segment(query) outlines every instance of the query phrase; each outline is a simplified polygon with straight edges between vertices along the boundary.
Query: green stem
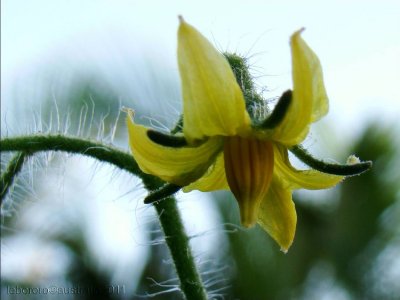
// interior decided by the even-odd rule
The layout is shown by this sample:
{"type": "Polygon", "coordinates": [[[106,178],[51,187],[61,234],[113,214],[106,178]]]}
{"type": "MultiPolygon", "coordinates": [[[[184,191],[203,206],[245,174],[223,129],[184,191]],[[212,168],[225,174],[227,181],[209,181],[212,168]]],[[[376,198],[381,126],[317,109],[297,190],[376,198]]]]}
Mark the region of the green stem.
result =
{"type": "MultiPolygon", "coordinates": [[[[78,138],[59,135],[37,135],[29,136],[6,138],[0,141],[0,151],[22,151],[28,154],[44,151],[61,151],[89,156],[103,162],[107,162],[121,169],[141,178],[145,187],[150,191],[154,191],[160,189],[165,183],[156,177],[142,172],[138,166],[132,155],[117,149],[108,145],[88,140],[78,138]]],[[[169,196],[166,200],[160,201],[154,203],[162,227],[166,238],[166,242],[170,250],[180,282],[181,289],[187,300],[203,300],[207,298],[202,282],[196,267],[189,243],[177,206],[175,198],[169,196]]]]}
{"type": "Polygon", "coordinates": [[[159,201],[173,195],[174,194],[179,191],[182,187],[174,184],[169,183],[154,191],[149,194],[144,200],[144,204],[149,204],[154,202],[159,201]]]}
{"type": "Polygon", "coordinates": [[[185,232],[175,198],[169,197],[169,198],[153,203],[156,209],[166,237],[166,242],[170,250],[180,281],[181,290],[185,295],[187,300],[203,300],[208,299],[200,277],[197,271],[193,256],[190,249],[189,240],[185,232]]]}
{"type": "Polygon", "coordinates": [[[0,205],[4,204],[3,203],[3,200],[7,194],[15,178],[22,168],[24,161],[27,156],[27,154],[23,152],[20,152],[13,156],[9,163],[7,168],[0,178],[0,205]]]}
{"type": "Polygon", "coordinates": [[[69,153],[80,154],[92,157],[104,162],[110,163],[122,169],[140,177],[144,174],[139,168],[136,162],[130,154],[119,150],[104,144],[88,140],[60,135],[33,135],[31,136],[26,136],[7,138],[0,140],[0,151],[23,151],[27,153],[32,153],[43,151],[63,151],[69,153]]]}

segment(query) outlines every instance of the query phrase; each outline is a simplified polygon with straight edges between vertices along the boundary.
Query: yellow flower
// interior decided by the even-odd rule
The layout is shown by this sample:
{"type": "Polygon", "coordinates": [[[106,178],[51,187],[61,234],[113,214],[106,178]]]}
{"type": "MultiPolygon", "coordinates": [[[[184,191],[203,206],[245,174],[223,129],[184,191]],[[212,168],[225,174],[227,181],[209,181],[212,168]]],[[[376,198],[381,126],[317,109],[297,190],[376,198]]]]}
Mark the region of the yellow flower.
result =
{"type": "Polygon", "coordinates": [[[128,118],[129,139],[132,152],[143,172],[154,175],[168,182],[185,187],[184,192],[193,190],[208,191],[230,189],[239,203],[242,224],[247,228],[258,222],[276,241],[286,253],[294,239],[297,218],[294,204],[292,200],[292,191],[296,189],[322,189],[332,187],[342,180],[343,176],[325,174],[314,170],[297,170],[292,167],[288,158],[288,148],[302,142],[308,133],[310,124],[318,120],[328,112],[328,101],[323,82],[321,66],[318,58],[300,36],[301,30],[294,33],[290,40],[292,59],[293,91],[290,104],[281,122],[273,128],[261,129],[254,125],[245,107],[244,97],[230,66],[224,56],[215,49],[206,38],[181,18],[178,34],[178,61],[182,85],[183,105],[183,133],[178,134],[186,139],[187,145],[180,147],[171,147],[159,144],[149,137],[154,131],[133,122],[133,111],[128,118]]]}

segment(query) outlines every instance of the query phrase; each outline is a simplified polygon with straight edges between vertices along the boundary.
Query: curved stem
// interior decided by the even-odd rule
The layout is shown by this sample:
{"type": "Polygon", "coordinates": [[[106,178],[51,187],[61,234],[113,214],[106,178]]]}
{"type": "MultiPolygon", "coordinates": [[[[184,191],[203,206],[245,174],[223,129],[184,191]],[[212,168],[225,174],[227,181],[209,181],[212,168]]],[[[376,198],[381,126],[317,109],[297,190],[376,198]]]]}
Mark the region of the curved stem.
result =
{"type": "Polygon", "coordinates": [[[104,162],[111,163],[119,168],[141,177],[144,173],[139,168],[136,162],[130,154],[119,150],[113,147],[94,141],[60,135],[33,135],[31,136],[26,136],[7,138],[0,140],[0,151],[23,151],[27,153],[32,153],[43,151],[63,151],[69,153],[80,154],[92,157],[104,162]]]}
{"type": "MultiPolygon", "coordinates": [[[[88,140],[60,135],[35,135],[33,136],[27,136],[8,138],[0,140],[0,151],[21,151],[26,153],[27,155],[42,151],[62,151],[75,154],[80,154],[92,157],[100,161],[109,163],[117,167],[141,178],[145,187],[150,191],[154,191],[162,187],[165,183],[156,177],[142,172],[131,154],[119,150],[111,146],[88,140]]],[[[200,277],[196,267],[189,243],[177,206],[175,198],[169,197],[163,201],[159,201],[154,203],[162,227],[166,238],[166,242],[170,250],[180,282],[181,289],[187,299],[200,300],[205,300],[207,297],[200,277]]]]}

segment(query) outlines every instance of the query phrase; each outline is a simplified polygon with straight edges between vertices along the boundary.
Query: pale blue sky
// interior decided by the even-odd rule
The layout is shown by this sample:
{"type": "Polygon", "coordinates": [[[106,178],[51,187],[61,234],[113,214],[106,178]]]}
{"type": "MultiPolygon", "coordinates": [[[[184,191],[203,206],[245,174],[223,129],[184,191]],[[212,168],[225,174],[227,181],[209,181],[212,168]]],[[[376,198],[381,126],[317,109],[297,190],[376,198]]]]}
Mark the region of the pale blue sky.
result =
{"type": "MultiPolygon", "coordinates": [[[[385,121],[394,120],[400,112],[400,91],[398,87],[400,75],[400,1],[246,1],[197,1],[141,1],[58,1],[42,0],[36,1],[11,0],[2,2],[2,88],[3,102],[9,99],[11,87],[28,85],[36,80],[40,69],[50,65],[61,69],[68,65],[94,68],[99,74],[132,89],[138,89],[145,83],[149,90],[156,89],[158,85],[151,83],[169,76],[179,82],[175,58],[177,15],[182,14],[188,22],[195,26],[221,50],[236,51],[251,56],[256,75],[265,75],[258,80],[259,85],[266,85],[272,89],[268,96],[276,96],[282,91],[291,87],[290,60],[288,41],[290,34],[301,27],[306,27],[303,37],[320,57],[323,67],[331,108],[329,116],[325,119],[326,123],[335,123],[340,132],[350,127],[357,132],[364,120],[380,118],[385,121]],[[136,74],[133,68],[143,66],[141,57],[148,59],[151,70],[148,74],[136,74]],[[143,81],[138,87],[129,83],[143,81]],[[126,61],[134,61],[133,65],[127,66],[126,61]]],[[[168,110],[171,104],[160,103],[157,94],[133,91],[127,96],[148,103],[154,102],[154,109],[168,110]]]]}

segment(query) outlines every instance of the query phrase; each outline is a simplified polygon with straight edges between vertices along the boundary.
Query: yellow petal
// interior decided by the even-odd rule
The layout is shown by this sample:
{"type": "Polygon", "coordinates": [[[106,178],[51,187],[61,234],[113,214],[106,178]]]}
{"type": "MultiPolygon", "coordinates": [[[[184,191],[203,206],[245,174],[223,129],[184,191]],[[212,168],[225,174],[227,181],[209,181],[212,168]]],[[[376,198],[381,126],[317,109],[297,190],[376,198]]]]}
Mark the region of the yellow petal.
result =
{"type": "Polygon", "coordinates": [[[295,234],[297,218],[294,204],[292,200],[291,190],[284,187],[274,175],[274,177],[271,184],[268,193],[261,203],[258,216],[258,222],[280,246],[282,251],[286,253],[292,244],[295,234]]]}
{"type": "Polygon", "coordinates": [[[269,141],[263,141],[255,139],[250,139],[238,137],[230,137],[225,139],[224,146],[224,156],[226,177],[230,188],[236,199],[239,205],[242,225],[246,227],[253,226],[257,221],[259,207],[267,192],[272,178],[274,163],[274,155],[272,143],[269,141]]]}
{"type": "Polygon", "coordinates": [[[220,135],[227,136],[241,134],[249,129],[250,120],[245,107],[245,102],[241,90],[229,65],[224,56],[215,49],[208,40],[193,27],[181,19],[178,35],[178,60],[182,86],[183,104],[184,126],[183,130],[186,138],[190,141],[196,139],[201,139],[206,136],[211,136],[220,135]]]}
{"type": "Polygon", "coordinates": [[[292,34],[291,41],[292,63],[293,93],[293,99],[288,111],[281,125],[276,128],[273,136],[274,140],[286,145],[295,145],[303,141],[307,134],[309,129],[309,124],[318,120],[328,112],[328,100],[323,81],[322,70],[319,59],[300,36],[302,29],[292,34]]]}
{"type": "Polygon", "coordinates": [[[200,179],[183,188],[183,192],[189,192],[193,190],[199,190],[205,192],[209,191],[222,190],[230,190],[226,179],[223,153],[220,153],[217,158],[215,162],[200,179]]]}
{"type": "Polygon", "coordinates": [[[197,147],[187,147],[177,148],[161,146],[148,138],[147,134],[148,128],[134,123],[132,119],[128,116],[127,121],[129,136],[129,140],[132,153],[140,168],[143,172],[157,176],[165,181],[179,185],[184,186],[196,180],[202,176],[213,162],[220,151],[222,146],[222,140],[219,138],[211,138],[206,141],[197,147]]]}
{"type": "Polygon", "coordinates": [[[282,146],[274,145],[275,162],[275,166],[274,173],[282,180],[286,182],[291,189],[299,189],[301,188],[313,190],[330,188],[334,186],[343,180],[346,177],[344,176],[335,175],[323,173],[312,169],[310,170],[296,170],[291,164],[288,157],[288,152],[286,148],[282,146]]]}

